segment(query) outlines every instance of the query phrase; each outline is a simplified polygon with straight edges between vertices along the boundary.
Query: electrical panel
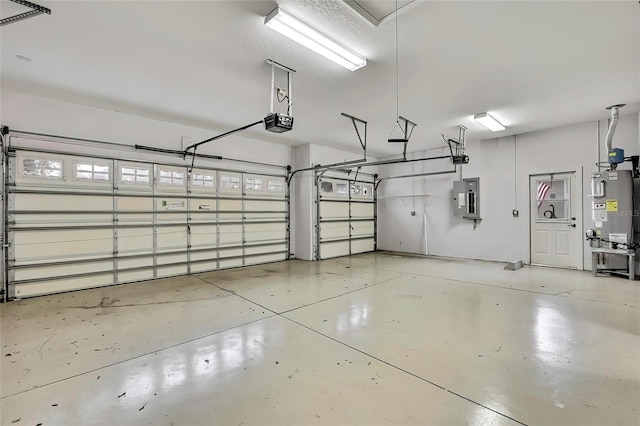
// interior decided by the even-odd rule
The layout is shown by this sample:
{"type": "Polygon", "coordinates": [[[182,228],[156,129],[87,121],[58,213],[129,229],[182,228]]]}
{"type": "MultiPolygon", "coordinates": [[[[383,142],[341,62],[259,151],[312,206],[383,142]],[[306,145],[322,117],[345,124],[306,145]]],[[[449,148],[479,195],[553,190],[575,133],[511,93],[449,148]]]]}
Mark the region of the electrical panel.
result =
{"type": "Polygon", "coordinates": [[[457,181],[453,183],[453,206],[454,216],[474,220],[480,220],[479,178],[468,178],[461,181],[457,181]]]}

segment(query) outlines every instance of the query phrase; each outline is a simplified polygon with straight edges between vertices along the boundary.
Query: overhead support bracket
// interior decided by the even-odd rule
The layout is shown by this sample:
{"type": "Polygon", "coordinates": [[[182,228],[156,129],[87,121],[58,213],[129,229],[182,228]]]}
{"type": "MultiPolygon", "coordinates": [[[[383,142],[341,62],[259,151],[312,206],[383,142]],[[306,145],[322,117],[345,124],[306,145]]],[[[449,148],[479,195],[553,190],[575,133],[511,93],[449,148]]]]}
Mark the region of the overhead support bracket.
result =
{"type": "Polygon", "coordinates": [[[350,119],[351,119],[353,125],[364,153],[363,157],[366,162],[367,144],[367,128],[368,122],[343,112],[341,115],[350,119]],[[364,125],[364,140],[362,137],[357,125],[358,122],[364,125]]]}
{"type": "Polygon", "coordinates": [[[7,24],[18,22],[25,19],[43,14],[51,14],[51,9],[47,8],[31,2],[24,0],[9,0],[11,1],[31,9],[31,10],[20,14],[0,19],[0,26],[9,25],[7,24]]]}
{"type": "Polygon", "coordinates": [[[295,73],[297,71],[293,69],[274,61],[270,59],[268,59],[266,60],[267,64],[280,69],[286,72],[291,72],[295,73]]]}
{"type": "Polygon", "coordinates": [[[459,135],[458,140],[448,138],[443,134],[441,135],[445,142],[448,144],[450,151],[453,164],[468,164],[470,158],[466,154],[466,132],[467,128],[463,125],[459,125],[459,135]]]}
{"type": "Polygon", "coordinates": [[[390,143],[403,143],[403,158],[406,158],[407,146],[412,133],[417,124],[401,116],[398,116],[397,120],[389,136],[388,141],[390,143]],[[399,138],[392,138],[393,131],[394,131],[397,125],[403,135],[399,138]]]}

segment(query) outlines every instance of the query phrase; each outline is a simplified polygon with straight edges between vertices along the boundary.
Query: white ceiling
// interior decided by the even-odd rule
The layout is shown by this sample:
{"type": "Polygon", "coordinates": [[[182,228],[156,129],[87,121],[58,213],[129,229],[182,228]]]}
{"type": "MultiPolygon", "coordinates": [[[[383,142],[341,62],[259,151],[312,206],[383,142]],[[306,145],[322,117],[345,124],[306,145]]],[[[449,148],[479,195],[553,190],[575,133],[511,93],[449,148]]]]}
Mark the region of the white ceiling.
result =
{"type": "MultiPolygon", "coordinates": [[[[263,17],[277,5],[271,1],[38,1],[53,12],[1,28],[2,87],[209,129],[213,135],[259,120],[269,111],[270,67],[264,61],[269,58],[298,70],[293,79],[294,131],[279,135],[255,128],[244,133],[247,137],[289,144],[317,143],[352,150],[360,149],[350,121],[339,115],[342,111],[369,121],[369,150],[376,155],[398,153],[402,147],[386,142],[396,116],[395,19],[374,27],[341,0],[278,0],[279,5],[368,59],[368,66],[352,73],[263,26],[263,17]],[[18,59],[16,55],[32,58],[30,62],[18,59]]],[[[468,127],[468,140],[522,133],[608,117],[606,105],[628,103],[621,113],[630,114],[640,109],[640,6],[637,0],[573,2],[550,1],[530,2],[521,1],[497,2],[473,1],[420,2],[398,17],[399,47],[399,113],[418,124],[408,150],[418,150],[441,145],[440,133],[456,136],[458,123],[468,127]],[[472,114],[488,110],[509,127],[506,132],[492,133],[472,121],[472,114]]]]}

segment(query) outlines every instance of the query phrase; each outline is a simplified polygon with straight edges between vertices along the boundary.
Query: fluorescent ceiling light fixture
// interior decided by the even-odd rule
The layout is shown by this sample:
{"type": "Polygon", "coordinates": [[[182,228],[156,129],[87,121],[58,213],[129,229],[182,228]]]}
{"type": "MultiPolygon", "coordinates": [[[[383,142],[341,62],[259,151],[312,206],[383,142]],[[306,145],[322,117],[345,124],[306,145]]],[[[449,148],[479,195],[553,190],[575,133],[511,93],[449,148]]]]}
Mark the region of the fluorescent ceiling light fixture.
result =
{"type": "Polygon", "coordinates": [[[349,51],[337,43],[300,20],[282,9],[276,8],[265,17],[264,24],[306,47],[342,66],[352,71],[366,66],[366,59],[349,51]]]}
{"type": "Polygon", "coordinates": [[[502,131],[507,128],[503,125],[493,117],[484,111],[483,113],[479,113],[474,115],[474,119],[481,124],[486,127],[493,132],[502,131]]]}

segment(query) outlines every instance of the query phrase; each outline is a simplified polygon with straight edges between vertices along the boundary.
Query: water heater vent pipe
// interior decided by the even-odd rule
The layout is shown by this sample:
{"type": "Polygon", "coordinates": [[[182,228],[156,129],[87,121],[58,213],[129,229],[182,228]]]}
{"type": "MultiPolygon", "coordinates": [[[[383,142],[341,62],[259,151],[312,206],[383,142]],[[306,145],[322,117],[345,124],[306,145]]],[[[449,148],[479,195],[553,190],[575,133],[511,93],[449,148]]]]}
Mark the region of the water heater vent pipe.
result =
{"type": "Polygon", "coordinates": [[[613,143],[612,142],[614,133],[616,129],[619,116],[619,108],[624,107],[626,104],[616,104],[618,105],[613,105],[606,108],[611,110],[611,119],[609,125],[608,130],[605,141],[606,152],[608,153],[612,151],[613,147],[613,143]]]}

